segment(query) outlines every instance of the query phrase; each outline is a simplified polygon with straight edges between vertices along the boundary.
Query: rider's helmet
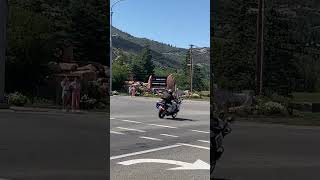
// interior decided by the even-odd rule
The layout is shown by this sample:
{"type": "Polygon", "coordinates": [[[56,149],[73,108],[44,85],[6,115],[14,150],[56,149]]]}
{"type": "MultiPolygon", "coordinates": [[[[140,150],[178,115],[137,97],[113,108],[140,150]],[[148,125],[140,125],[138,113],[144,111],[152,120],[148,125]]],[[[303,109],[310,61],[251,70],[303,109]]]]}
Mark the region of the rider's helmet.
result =
{"type": "Polygon", "coordinates": [[[172,89],[169,89],[168,92],[171,96],[173,93],[172,89]]]}

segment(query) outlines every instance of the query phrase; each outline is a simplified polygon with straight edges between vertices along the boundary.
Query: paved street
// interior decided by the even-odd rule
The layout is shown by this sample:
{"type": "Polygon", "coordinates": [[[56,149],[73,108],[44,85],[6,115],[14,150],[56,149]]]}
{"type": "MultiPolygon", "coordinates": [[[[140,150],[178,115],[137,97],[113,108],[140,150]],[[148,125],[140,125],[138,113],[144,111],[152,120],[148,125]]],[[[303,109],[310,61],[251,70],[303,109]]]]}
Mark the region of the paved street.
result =
{"type": "Polygon", "coordinates": [[[319,174],[320,164],[320,127],[300,127],[279,125],[248,123],[241,123],[239,122],[233,125],[233,132],[225,140],[225,153],[217,165],[215,173],[217,179],[234,180],[281,180],[285,179],[296,180],[302,180],[306,179],[311,180],[318,180],[320,176],[319,174]]]}
{"type": "Polygon", "coordinates": [[[74,114],[47,112],[38,113],[28,112],[10,112],[0,110],[0,178],[15,180],[105,180],[108,175],[107,166],[105,155],[108,148],[108,140],[106,131],[108,127],[107,115],[101,114],[74,114]]]}
{"type": "Polygon", "coordinates": [[[184,101],[181,108],[181,111],[176,120],[170,119],[159,119],[157,116],[157,110],[155,106],[157,99],[122,97],[111,97],[111,124],[110,122],[111,146],[110,162],[111,168],[111,180],[149,180],[153,179],[166,180],[179,180],[183,179],[194,180],[205,180],[209,179],[209,159],[210,155],[209,142],[209,102],[193,101],[184,101]]]}

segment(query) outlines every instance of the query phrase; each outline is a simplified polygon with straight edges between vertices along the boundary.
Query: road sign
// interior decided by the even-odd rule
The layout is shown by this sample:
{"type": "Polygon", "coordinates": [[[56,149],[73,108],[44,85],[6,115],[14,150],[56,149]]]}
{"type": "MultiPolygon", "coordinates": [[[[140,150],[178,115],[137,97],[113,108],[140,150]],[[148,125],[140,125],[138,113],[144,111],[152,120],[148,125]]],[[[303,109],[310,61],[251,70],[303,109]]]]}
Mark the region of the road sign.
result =
{"type": "Polygon", "coordinates": [[[167,77],[152,77],[152,87],[156,87],[154,86],[158,87],[162,87],[167,86],[167,77]]]}
{"type": "Polygon", "coordinates": [[[133,159],[135,160],[131,160],[120,162],[117,164],[125,165],[127,166],[132,165],[144,163],[153,163],[170,164],[175,165],[179,166],[179,167],[167,169],[168,170],[208,170],[210,169],[210,165],[207,163],[199,159],[193,163],[189,163],[185,162],[172,160],[160,159],[133,159]]]}

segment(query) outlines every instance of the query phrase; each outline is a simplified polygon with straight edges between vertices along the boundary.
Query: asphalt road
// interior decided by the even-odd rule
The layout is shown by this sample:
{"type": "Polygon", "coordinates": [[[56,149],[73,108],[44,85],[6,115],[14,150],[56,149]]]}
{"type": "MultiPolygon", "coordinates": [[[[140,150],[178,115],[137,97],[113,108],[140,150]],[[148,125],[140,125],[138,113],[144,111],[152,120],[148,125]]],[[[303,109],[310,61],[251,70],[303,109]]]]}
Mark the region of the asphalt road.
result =
{"type": "Polygon", "coordinates": [[[5,111],[0,111],[0,178],[14,180],[106,180],[108,176],[108,165],[106,155],[109,141],[107,136],[108,122],[108,116],[104,114],[80,114],[54,113],[9,112],[5,111]]]}
{"type": "Polygon", "coordinates": [[[306,179],[311,180],[319,180],[320,176],[319,172],[320,168],[320,127],[301,127],[270,124],[242,123],[239,122],[233,125],[233,131],[225,140],[225,152],[223,156],[217,164],[217,168],[215,170],[215,175],[216,179],[235,180],[282,180],[286,179],[295,180],[302,180],[306,179]]]}
{"type": "Polygon", "coordinates": [[[183,179],[194,180],[205,180],[209,179],[209,160],[210,156],[209,131],[209,102],[193,101],[184,101],[182,105],[180,114],[178,114],[177,119],[159,119],[157,116],[157,110],[155,106],[157,99],[152,99],[133,97],[123,97],[117,96],[111,98],[111,106],[110,135],[111,139],[110,158],[110,163],[111,167],[110,171],[112,180],[149,180],[153,179],[162,180],[179,180],[183,179]]]}

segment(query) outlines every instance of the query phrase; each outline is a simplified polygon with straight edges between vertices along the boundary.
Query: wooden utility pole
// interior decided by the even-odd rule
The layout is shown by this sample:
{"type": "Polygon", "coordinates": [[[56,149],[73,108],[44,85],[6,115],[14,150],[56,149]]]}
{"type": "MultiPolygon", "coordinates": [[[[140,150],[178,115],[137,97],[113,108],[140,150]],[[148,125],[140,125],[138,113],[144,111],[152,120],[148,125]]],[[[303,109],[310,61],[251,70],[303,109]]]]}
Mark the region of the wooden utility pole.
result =
{"type": "Polygon", "coordinates": [[[6,41],[6,26],[7,26],[8,2],[7,0],[0,0],[0,105],[3,103],[5,103],[4,99],[5,87],[5,69],[6,51],[7,44],[6,41]]]}
{"type": "Polygon", "coordinates": [[[190,91],[192,95],[193,89],[193,64],[194,66],[193,61],[192,50],[194,45],[190,45],[190,91]]]}
{"type": "Polygon", "coordinates": [[[262,92],[262,42],[263,44],[262,39],[263,30],[262,23],[262,18],[263,0],[258,0],[258,5],[257,24],[257,39],[256,50],[257,48],[256,55],[256,94],[260,95],[262,92]]]}

